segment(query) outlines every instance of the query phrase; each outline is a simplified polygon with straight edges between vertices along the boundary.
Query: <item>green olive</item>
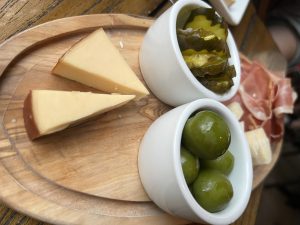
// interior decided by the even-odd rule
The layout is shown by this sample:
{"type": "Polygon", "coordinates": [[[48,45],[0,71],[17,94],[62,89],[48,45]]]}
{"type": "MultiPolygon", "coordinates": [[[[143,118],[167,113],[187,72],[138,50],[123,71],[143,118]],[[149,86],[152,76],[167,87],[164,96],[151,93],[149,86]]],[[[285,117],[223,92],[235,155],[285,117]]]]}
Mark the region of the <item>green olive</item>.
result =
{"type": "Polygon", "coordinates": [[[214,169],[219,171],[226,175],[229,175],[233,168],[234,164],[234,157],[231,152],[227,150],[224,154],[217,158],[212,160],[202,160],[200,161],[201,165],[201,168],[210,169],[214,169]]]}
{"type": "Polygon", "coordinates": [[[183,172],[186,182],[188,185],[190,184],[197,178],[199,170],[199,160],[191,153],[183,147],[181,147],[181,163],[183,172]]]}
{"type": "Polygon", "coordinates": [[[199,112],[195,115],[188,119],[184,127],[183,132],[182,140],[185,147],[195,155],[202,159],[214,159],[220,156],[225,153],[229,146],[231,139],[230,129],[222,117],[216,113],[208,110],[204,110],[199,112]]]}
{"type": "Polygon", "coordinates": [[[206,210],[210,212],[217,212],[223,210],[227,205],[233,196],[233,190],[232,186],[230,182],[225,175],[220,172],[215,170],[206,169],[201,171],[200,170],[198,177],[194,182],[192,188],[192,193],[195,199],[200,205],[202,207],[206,210]]]}

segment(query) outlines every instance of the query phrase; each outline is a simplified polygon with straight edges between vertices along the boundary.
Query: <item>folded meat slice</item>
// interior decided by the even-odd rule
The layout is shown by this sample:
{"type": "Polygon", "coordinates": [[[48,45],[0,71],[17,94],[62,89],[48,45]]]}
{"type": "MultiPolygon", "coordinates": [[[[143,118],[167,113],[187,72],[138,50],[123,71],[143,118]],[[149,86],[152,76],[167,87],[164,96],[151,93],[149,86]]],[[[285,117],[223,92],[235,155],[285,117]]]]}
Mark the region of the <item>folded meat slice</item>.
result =
{"type": "Polygon", "coordinates": [[[227,105],[235,101],[240,103],[244,113],[241,119],[245,125],[245,131],[256,129],[260,127],[264,128],[265,131],[268,136],[274,139],[282,137],[283,133],[283,114],[293,112],[293,105],[295,100],[295,96],[292,88],[290,79],[281,77],[275,75],[258,62],[251,62],[248,58],[243,55],[240,55],[241,61],[241,81],[238,93],[229,101],[225,103],[227,105]]]}
{"type": "Polygon", "coordinates": [[[287,113],[293,113],[293,104],[295,100],[295,96],[292,94],[290,93],[293,93],[293,90],[291,86],[291,80],[286,78],[279,80],[276,85],[276,93],[274,97],[273,107],[273,111],[276,117],[280,117],[282,114],[287,113]]]}
{"type": "Polygon", "coordinates": [[[266,76],[262,67],[258,63],[253,63],[251,68],[248,73],[243,80],[240,86],[239,92],[245,106],[251,113],[256,119],[263,120],[269,120],[272,116],[272,101],[274,93],[274,84],[269,76],[266,76]]]}

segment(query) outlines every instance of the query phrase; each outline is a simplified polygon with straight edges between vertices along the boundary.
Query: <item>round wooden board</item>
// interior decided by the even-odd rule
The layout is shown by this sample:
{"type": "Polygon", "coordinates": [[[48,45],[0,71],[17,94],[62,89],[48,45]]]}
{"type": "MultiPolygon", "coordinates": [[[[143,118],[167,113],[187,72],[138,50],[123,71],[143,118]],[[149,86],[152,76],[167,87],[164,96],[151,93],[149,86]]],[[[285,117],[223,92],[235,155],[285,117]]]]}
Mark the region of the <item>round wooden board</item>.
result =
{"type": "MultiPolygon", "coordinates": [[[[142,81],[138,60],[139,46],[148,27],[152,24],[152,20],[122,15],[102,14],[66,18],[46,23],[23,32],[4,42],[0,47],[0,112],[1,119],[0,140],[0,199],[11,207],[26,214],[51,223],[66,224],[180,224],[187,223],[163,212],[150,202],[139,180],[137,165],[137,155],[140,140],[152,121],[170,108],[159,101],[152,95],[139,101],[135,101],[80,125],[32,142],[28,139],[24,126],[22,114],[23,102],[30,89],[54,89],[59,90],[98,91],[75,82],[51,75],[51,70],[59,58],[71,45],[97,28],[103,27],[115,45],[142,81]]],[[[273,161],[269,166],[256,167],[254,171],[254,187],[261,183],[272,168],[279,155],[281,144],[277,143],[273,147],[273,161]]]]}

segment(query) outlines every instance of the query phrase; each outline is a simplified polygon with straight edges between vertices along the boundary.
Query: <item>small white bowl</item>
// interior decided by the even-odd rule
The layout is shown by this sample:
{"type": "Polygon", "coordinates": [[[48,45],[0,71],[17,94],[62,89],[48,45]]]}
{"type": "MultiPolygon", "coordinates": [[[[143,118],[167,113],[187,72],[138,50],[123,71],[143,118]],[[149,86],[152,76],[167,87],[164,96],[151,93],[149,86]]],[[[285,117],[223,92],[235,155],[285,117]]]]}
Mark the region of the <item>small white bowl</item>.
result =
{"type": "Polygon", "coordinates": [[[251,193],[252,183],[252,162],[250,153],[246,139],[239,123],[231,111],[222,104],[214,100],[208,99],[199,99],[199,100],[180,106],[171,110],[157,119],[150,127],[143,138],[140,146],[138,160],[139,173],[143,185],[148,195],[160,208],[173,215],[195,222],[204,222],[214,224],[228,224],[233,222],[240,217],[247,205],[251,193]],[[232,184],[234,193],[233,197],[227,207],[222,211],[215,213],[211,213],[202,208],[193,197],[185,181],[181,165],[180,156],[180,149],[183,129],[187,120],[193,113],[205,109],[211,110],[222,116],[229,126],[231,133],[231,142],[229,148],[235,159],[234,167],[231,173],[228,177],[232,184]]]}
{"type": "Polygon", "coordinates": [[[188,8],[205,7],[210,8],[210,6],[201,0],[180,0],[159,17],[149,29],[145,36],[141,47],[139,56],[141,72],[148,86],[154,94],[162,101],[170,105],[175,106],[187,103],[200,98],[211,98],[220,101],[225,101],[234,96],[237,91],[240,81],[240,63],[238,51],[234,40],[230,31],[228,34],[227,42],[231,56],[229,60],[229,64],[234,65],[236,70],[236,75],[233,79],[234,84],[229,91],[224,94],[217,94],[203,86],[193,75],[182,57],[177,38],[176,29],[177,17],[179,13],[188,8]]]}
{"type": "Polygon", "coordinates": [[[224,0],[210,0],[211,3],[225,19],[229,24],[234,25],[238,25],[243,17],[244,14],[247,8],[249,1],[250,0],[236,0],[231,6],[227,6],[224,0]]]}

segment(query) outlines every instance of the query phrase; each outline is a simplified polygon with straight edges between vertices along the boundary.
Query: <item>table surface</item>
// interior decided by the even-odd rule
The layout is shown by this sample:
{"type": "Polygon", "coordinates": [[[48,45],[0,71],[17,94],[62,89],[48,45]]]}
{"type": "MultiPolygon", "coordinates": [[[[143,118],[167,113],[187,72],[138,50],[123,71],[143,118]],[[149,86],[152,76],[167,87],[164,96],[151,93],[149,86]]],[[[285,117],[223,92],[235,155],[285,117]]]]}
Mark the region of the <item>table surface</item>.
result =
{"type": "MultiPolygon", "coordinates": [[[[158,16],[171,6],[171,2],[164,0],[101,0],[87,0],[83,1],[63,0],[0,0],[0,42],[1,42],[19,32],[39,24],[52,20],[65,17],[88,14],[103,13],[122,13],[156,17],[158,16]]],[[[253,5],[250,3],[241,23],[235,27],[230,27],[240,51],[250,58],[258,58],[270,69],[279,73],[284,73],[286,69],[286,62],[280,54],[270,35],[261,21],[257,16],[253,5]]],[[[8,208],[0,202],[0,225],[26,225],[45,225],[47,224],[28,217],[8,208]]],[[[250,201],[246,210],[239,220],[234,223],[236,225],[254,225],[262,191],[262,184],[252,192],[250,201]]]]}

